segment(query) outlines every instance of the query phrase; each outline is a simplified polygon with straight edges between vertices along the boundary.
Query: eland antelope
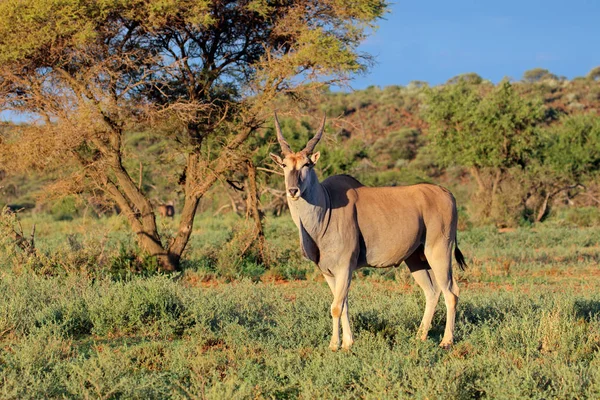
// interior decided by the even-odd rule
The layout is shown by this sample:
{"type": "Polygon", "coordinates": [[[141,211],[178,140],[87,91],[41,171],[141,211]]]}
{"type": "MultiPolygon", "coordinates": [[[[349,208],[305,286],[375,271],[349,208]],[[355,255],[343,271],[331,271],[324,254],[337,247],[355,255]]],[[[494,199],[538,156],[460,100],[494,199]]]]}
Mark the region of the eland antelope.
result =
{"type": "Polygon", "coordinates": [[[339,348],[339,327],[341,318],[343,333],[342,348],[348,350],[353,343],[348,313],[348,294],[353,271],[363,266],[382,267],[397,266],[404,261],[418,284],[424,290],[426,305],[418,335],[422,340],[426,339],[440,294],[443,293],[447,311],[446,327],[440,346],[446,348],[452,346],[459,289],[452,274],[452,250],[461,269],[466,265],[457,243],[457,211],[454,197],[448,190],[436,185],[428,184],[394,187],[366,187],[349,175],[336,175],[319,182],[314,168],[321,154],[313,151],[323,134],[325,118],[316,134],[300,152],[293,152],[281,133],[279,122],[275,113],[275,126],[283,158],[271,152],[270,157],[283,169],[288,203],[292,218],[298,228],[303,255],[318,265],[334,296],[331,308],[333,332],[329,348],[335,351],[339,348]]]}
{"type": "Polygon", "coordinates": [[[159,204],[158,209],[159,214],[163,217],[167,217],[174,218],[175,210],[173,201],[169,201],[168,203],[164,204],[163,203],[159,204]]]}

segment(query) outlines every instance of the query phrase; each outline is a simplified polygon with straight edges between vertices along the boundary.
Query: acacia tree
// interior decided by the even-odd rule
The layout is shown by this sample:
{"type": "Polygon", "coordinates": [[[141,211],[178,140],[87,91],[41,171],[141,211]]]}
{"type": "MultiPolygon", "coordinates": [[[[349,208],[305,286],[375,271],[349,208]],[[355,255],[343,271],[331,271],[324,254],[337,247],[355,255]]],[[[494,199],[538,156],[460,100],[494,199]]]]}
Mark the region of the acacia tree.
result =
{"type": "Polygon", "coordinates": [[[497,86],[490,89],[487,85],[472,85],[463,80],[455,84],[429,90],[427,94],[427,105],[424,116],[430,125],[429,131],[432,145],[441,165],[456,165],[468,168],[478,186],[478,195],[484,204],[483,217],[490,217],[502,181],[508,176],[510,170],[516,167],[523,168],[531,161],[539,146],[539,135],[537,128],[545,119],[545,110],[541,101],[526,99],[520,96],[508,81],[503,81],[497,86]]]}
{"type": "Polygon", "coordinates": [[[73,190],[82,190],[85,186],[103,190],[117,203],[127,218],[143,250],[156,257],[164,270],[176,269],[190,236],[199,200],[218,178],[245,160],[240,149],[249,136],[264,123],[271,100],[279,93],[296,93],[329,83],[347,79],[350,74],[363,70],[369,61],[368,56],[357,52],[357,46],[387,9],[385,0],[362,0],[351,2],[336,0],[46,0],[24,0],[0,2],[0,107],[40,116],[41,122],[21,127],[17,135],[3,145],[3,151],[21,160],[10,168],[47,168],[76,163],[79,168],[66,180],[73,190]],[[128,155],[123,146],[125,133],[141,124],[151,126],[171,140],[172,150],[185,155],[186,161],[179,179],[186,194],[177,234],[168,244],[161,240],[151,200],[125,167],[128,155]]]}

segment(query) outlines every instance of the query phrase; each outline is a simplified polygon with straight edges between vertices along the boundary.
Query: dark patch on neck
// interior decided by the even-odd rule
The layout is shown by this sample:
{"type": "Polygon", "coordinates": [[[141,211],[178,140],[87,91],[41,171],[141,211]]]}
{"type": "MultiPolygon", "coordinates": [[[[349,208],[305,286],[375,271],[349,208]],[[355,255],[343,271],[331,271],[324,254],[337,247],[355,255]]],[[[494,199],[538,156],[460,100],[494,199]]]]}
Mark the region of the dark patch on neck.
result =
{"type": "Polygon", "coordinates": [[[300,219],[300,242],[303,256],[308,259],[312,261],[318,265],[320,260],[320,251],[316,243],[305,229],[300,219]]]}

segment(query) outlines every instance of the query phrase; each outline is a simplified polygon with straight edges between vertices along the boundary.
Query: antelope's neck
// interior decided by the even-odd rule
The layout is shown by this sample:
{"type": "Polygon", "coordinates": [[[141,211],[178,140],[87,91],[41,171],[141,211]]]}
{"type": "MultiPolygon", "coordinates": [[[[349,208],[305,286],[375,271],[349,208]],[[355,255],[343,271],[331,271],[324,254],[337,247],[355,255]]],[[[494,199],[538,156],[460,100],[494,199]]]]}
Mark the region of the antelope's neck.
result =
{"type": "Polygon", "coordinates": [[[329,215],[329,197],[324,187],[318,182],[305,192],[302,197],[296,201],[287,200],[293,220],[300,230],[301,225],[307,233],[315,240],[322,235],[326,229],[329,215]]]}

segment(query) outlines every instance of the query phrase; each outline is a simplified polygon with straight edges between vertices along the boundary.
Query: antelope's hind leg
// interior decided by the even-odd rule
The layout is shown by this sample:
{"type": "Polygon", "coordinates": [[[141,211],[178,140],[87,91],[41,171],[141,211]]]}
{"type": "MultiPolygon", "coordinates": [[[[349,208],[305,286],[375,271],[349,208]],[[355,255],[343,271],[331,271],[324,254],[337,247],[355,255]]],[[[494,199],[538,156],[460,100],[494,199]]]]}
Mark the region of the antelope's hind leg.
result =
{"type": "Polygon", "coordinates": [[[447,312],[446,324],[443,338],[440,344],[441,348],[449,348],[453,344],[455,324],[456,311],[459,295],[459,289],[453,277],[452,268],[452,250],[454,242],[440,241],[432,245],[425,245],[425,255],[430,265],[437,284],[443,294],[447,312]]]}
{"type": "Polygon", "coordinates": [[[423,247],[420,247],[410,256],[405,261],[415,280],[422,289],[424,293],[426,301],[425,309],[421,323],[418,332],[419,339],[426,340],[430,329],[432,320],[439,298],[441,292],[439,288],[436,284],[430,267],[424,256],[423,247]]]}
{"type": "MultiPolygon", "coordinates": [[[[343,337],[342,342],[342,349],[346,350],[350,349],[354,342],[353,335],[351,331],[349,319],[348,300],[348,294],[346,296],[343,307],[341,319],[343,332],[342,333],[343,337]]],[[[350,284],[348,282],[348,287],[350,284]]]]}

